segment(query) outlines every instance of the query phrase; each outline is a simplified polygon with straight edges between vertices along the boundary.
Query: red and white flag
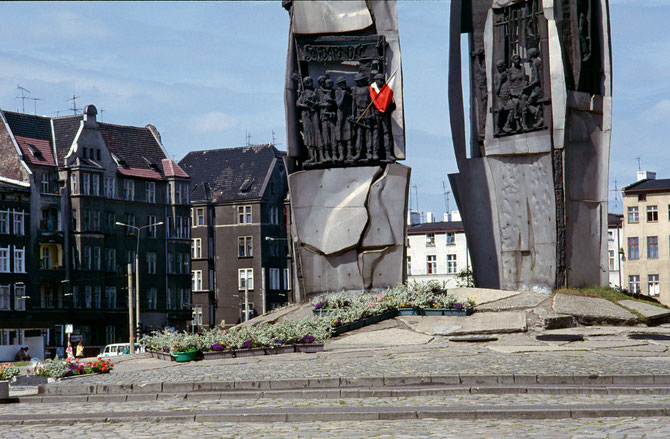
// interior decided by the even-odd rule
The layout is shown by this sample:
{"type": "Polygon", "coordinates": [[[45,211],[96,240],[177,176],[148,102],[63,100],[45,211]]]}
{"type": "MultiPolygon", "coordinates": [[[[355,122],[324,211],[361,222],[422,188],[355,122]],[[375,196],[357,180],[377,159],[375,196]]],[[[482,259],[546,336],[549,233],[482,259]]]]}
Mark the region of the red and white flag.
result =
{"type": "Polygon", "coordinates": [[[370,86],[370,95],[375,106],[379,111],[383,113],[387,108],[393,99],[393,89],[395,81],[395,73],[380,89],[374,81],[370,86]]]}

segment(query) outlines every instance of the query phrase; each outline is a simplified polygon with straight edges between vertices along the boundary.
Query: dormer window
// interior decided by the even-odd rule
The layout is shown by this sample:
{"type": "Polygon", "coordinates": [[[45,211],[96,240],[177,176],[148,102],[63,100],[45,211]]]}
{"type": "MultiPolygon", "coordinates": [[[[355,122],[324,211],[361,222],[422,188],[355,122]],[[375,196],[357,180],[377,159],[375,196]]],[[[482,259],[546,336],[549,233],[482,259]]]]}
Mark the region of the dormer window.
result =
{"type": "Polygon", "coordinates": [[[28,144],[27,146],[28,146],[33,156],[37,158],[42,158],[43,154],[42,153],[36,146],[32,144],[28,144]]]}
{"type": "Polygon", "coordinates": [[[240,192],[244,192],[242,193],[248,192],[251,188],[254,182],[254,179],[250,178],[247,178],[242,184],[240,187],[240,192]]]}

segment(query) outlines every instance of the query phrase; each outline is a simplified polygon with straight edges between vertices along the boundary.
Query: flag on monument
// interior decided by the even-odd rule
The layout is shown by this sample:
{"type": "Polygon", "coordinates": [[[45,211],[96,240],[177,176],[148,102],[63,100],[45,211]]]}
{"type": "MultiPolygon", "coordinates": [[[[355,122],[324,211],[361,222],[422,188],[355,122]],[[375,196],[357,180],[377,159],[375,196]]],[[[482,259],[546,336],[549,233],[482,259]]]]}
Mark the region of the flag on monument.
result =
{"type": "Polygon", "coordinates": [[[393,88],[395,80],[395,75],[393,75],[390,80],[386,83],[380,89],[374,81],[370,86],[370,95],[376,108],[383,113],[387,109],[388,105],[392,102],[393,98],[393,88]]]}

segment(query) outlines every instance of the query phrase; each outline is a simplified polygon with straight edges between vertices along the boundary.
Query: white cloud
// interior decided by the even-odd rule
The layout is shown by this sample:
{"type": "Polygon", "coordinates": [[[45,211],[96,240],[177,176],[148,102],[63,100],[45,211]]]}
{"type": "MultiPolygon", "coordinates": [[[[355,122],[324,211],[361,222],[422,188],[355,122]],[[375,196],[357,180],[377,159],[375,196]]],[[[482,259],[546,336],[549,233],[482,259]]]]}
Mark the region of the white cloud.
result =
{"type": "Polygon", "coordinates": [[[235,118],[223,112],[212,111],[196,117],[192,121],[192,126],[195,131],[203,133],[206,132],[216,132],[225,131],[238,126],[238,120],[235,118]]]}

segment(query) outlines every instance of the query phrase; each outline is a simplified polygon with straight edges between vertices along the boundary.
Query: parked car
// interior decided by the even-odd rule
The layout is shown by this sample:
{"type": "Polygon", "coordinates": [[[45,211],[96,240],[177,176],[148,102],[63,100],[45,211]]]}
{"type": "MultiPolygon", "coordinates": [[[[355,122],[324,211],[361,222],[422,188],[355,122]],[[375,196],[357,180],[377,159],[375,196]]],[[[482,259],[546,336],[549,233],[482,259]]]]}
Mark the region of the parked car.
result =
{"type": "MultiPolygon", "coordinates": [[[[98,356],[98,358],[118,356],[123,355],[129,353],[130,347],[129,343],[119,343],[117,344],[112,344],[108,345],[102,350],[98,356]]],[[[136,353],[139,352],[144,352],[144,347],[136,343],[135,348],[136,353]]]]}

